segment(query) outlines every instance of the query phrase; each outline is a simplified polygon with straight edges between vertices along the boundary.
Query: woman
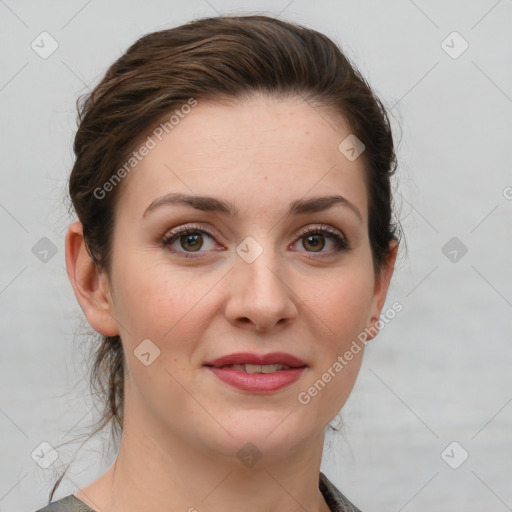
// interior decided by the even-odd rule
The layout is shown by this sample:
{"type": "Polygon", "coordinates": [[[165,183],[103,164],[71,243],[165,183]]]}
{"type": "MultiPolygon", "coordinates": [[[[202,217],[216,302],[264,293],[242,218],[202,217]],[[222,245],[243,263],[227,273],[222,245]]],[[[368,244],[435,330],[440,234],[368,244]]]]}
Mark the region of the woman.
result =
{"type": "Polygon", "coordinates": [[[109,70],[81,107],[69,192],[78,217],[66,234],[66,262],[71,284],[90,325],[102,336],[92,374],[108,383],[102,426],[112,421],[122,433],[117,457],[108,470],[90,485],[40,510],[116,512],[131,510],[345,511],[358,509],[319,471],[326,428],[347,400],[357,377],[366,341],[376,335],[400,241],[397,227],[392,221],[391,177],[395,169],[395,153],[388,119],[378,98],[333,42],[318,32],[264,16],[207,18],[141,37],[109,70]]]}

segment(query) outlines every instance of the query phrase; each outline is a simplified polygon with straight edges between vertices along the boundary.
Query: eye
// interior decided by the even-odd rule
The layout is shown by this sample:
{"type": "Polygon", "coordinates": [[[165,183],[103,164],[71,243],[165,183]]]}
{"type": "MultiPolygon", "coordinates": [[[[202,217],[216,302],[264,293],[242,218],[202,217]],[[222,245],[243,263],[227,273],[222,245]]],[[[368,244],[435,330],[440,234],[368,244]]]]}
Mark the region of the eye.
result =
{"type": "MultiPolygon", "coordinates": [[[[207,229],[194,226],[186,226],[173,230],[164,236],[161,241],[162,245],[181,257],[192,258],[197,258],[209,251],[216,250],[215,235],[207,229]]],[[[349,243],[341,232],[329,226],[323,225],[320,227],[312,228],[302,231],[299,235],[299,239],[292,245],[296,245],[302,239],[302,247],[309,253],[316,253],[322,256],[331,256],[350,249],[349,243]],[[329,244],[332,249],[323,251],[326,247],[329,249],[329,244]]]]}
{"type": "Polygon", "coordinates": [[[201,249],[211,250],[215,248],[214,235],[207,230],[198,228],[193,226],[187,226],[182,228],[178,228],[165,235],[162,241],[162,245],[168,248],[174,253],[178,254],[181,256],[191,258],[198,257],[202,253],[201,249]],[[199,253],[197,256],[190,253],[199,253]],[[207,239],[211,239],[209,243],[207,243],[207,239]]]}
{"type": "Polygon", "coordinates": [[[311,253],[326,254],[332,253],[336,254],[342,251],[350,249],[350,246],[346,239],[341,232],[328,226],[323,226],[304,231],[299,235],[299,239],[296,243],[302,240],[302,246],[306,251],[311,253]],[[331,246],[331,250],[323,251],[324,248],[329,246],[329,242],[331,246]]]}

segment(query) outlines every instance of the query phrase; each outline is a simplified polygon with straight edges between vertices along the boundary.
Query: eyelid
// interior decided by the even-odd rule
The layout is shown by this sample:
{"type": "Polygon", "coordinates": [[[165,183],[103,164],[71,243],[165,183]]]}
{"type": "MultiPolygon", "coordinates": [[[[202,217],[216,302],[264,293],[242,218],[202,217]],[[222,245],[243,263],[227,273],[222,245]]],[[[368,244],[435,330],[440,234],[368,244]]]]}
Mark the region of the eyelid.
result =
{"type": "Polygon", "coordinates": [[[338,229],[332,227],[332,226],[324,224],[318,224],[313,226],[309,225],[303,228],[297,233],[297,237],[300,237],[310,232],[319,231],[326,231],[335,235],[340,235],[345,241],[346,238],[343,232],[338,229]]]}
{"type": "Polygon", "coordinates": [[[186,224],[188,225],[181,226],[177,228],[174,228],[165,232],[162,238],[164,241],[169,240],[175,235],[186,233],[188,231],[194,231],[205,232],[211,236],[211,237],[216,239],[218,237],[218,233],[212,230],[208,227],[203,226],[198,224],[186,224]]]}

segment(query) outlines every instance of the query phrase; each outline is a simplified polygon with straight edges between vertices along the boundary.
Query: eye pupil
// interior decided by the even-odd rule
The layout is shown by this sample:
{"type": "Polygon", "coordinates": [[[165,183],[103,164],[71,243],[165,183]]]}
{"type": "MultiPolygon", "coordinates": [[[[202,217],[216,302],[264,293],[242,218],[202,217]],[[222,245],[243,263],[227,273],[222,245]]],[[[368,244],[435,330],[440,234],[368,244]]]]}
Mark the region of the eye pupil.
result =
{"type": "Polygon", "coordinates": [[[316,251],[322,250],[325,244],[325,242],[323,238],[323,235],[313,234],[315,235],[310,235],[306,237],[305,242],[303,242],[303,244],[304,248],[308,249],[308,247],[306,247],[306,243],[313,247],[313,251],[318,252],[316,251]],[[323,241],[319,241],[319,238],[323,239],[321,240],[323,241]]]}
{"type": "Polygon", "coordinates": [[[187,250],[191,250],[193,251],[198,249],[201,248],[202,244],[202,235],[200,234],[188,234],[181,237],[182,239],[181,244],[182,248],[187,250]],[[187,246],[190,242],[191,246],[187,247],[187,246]],[[185,244],[183,243],[183,239],[185,240],[185,244]],[[201,243],[198,243],[198,239],[199,241],[201,243]]]}

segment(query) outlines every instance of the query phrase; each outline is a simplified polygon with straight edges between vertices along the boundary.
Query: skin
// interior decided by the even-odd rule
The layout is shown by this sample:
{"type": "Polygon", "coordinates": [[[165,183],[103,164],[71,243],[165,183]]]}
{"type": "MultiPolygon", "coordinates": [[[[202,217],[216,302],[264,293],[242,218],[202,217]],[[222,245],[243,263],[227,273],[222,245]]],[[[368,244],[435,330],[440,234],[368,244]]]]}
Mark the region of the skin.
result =
{"type": "Polygon", "coordinates": [[[297,99],[280,100],[254,95],[243,102],[228,104],[200,102],[139,164],[123,182],[115,216],[111,274],[96,270],[85,248],[80,221],[70,225],[66,238],[66,262],[72,286],[91,327],[103,335],[121,335],[126,358],[124,431],[116,460],[102,476],[74,494],[96,511],[111,512],[126,510],[236,510],[255,511],[329,510],[317,486],[325,428],[343,406],[354,385],[362,359],[363,349],[306,406],[298,402],[297,394],[308,389],[346,351],[360,332],[375,325],[383,308],[398,249],[393,241],[387,264],[375,275],[368,235],[368,202],[362,157],[350,162],[337,147],[351,132],[342,120],[297,99]],[[230,387],[202,366],[205,361],[236,352],[270,353],[287,352],[303,359],[308,367],[296,383],[270,394],[249,393],[230,387]],[[142,214],[154,200],[171,192],[209,196],[234,203],[240,216],[200,211],[189,206],[164,205],[142,214]],[[361,219],[348,207],[338,204],[325,211],[285,216],[291,201],[335,194],[345,197],[360,211],[361,219]],[[330,236],[319,236],[317,249],[298,231],[323,224],[342,232],[352,248],[338,252],[330,236]],[[166,248],[161,240],[171,229],[188,225],[213,230],[214,237],[204,234],[201,242],[191,246],[183,236],[166,248]],[[147,367],[134,355],[135,348],[147,338],[160,349],[160,355],[147,367]],[[238,245],[250,235],[264,250],[251,264],[235,252],[238,245]],[[236,454],[248,441],[257,447],[262,457],[252,468],[243,465],[236,454]],[[197,259],[180,256],[188,249],[200,246],[197,259]]]}

